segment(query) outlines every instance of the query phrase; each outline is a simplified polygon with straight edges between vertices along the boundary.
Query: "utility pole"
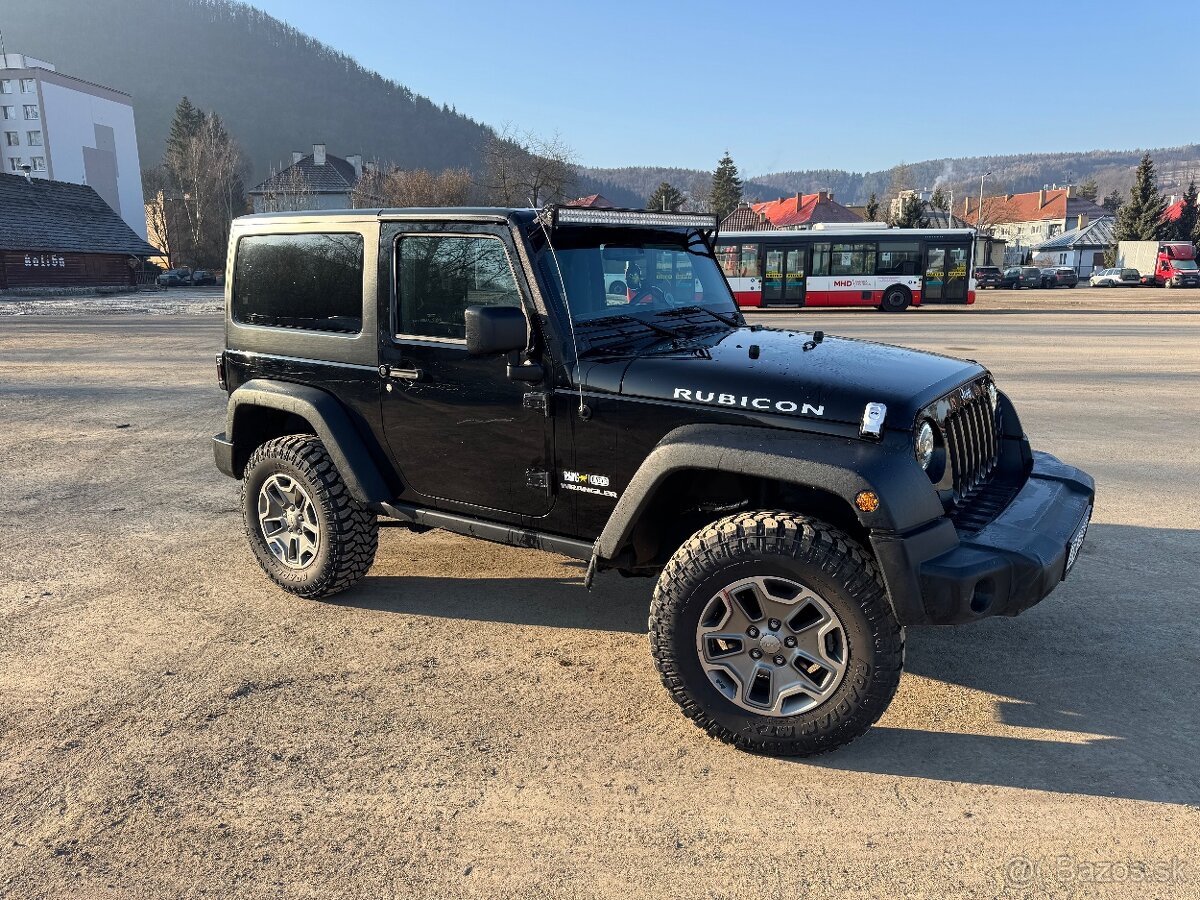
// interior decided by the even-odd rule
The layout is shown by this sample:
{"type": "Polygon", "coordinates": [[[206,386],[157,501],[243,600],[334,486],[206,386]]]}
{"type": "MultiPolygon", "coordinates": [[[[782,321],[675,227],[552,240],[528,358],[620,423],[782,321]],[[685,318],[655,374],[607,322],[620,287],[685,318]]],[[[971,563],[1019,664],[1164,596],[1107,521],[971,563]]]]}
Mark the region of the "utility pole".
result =
{"type": "Polygon", "coordinates": [[[980,231],[982,219],[984,194],[984,180],[992,174],[989,170],[981,176],[981,182],[979,200],[979,207],[977,211],[976,232],[980,231]]]}

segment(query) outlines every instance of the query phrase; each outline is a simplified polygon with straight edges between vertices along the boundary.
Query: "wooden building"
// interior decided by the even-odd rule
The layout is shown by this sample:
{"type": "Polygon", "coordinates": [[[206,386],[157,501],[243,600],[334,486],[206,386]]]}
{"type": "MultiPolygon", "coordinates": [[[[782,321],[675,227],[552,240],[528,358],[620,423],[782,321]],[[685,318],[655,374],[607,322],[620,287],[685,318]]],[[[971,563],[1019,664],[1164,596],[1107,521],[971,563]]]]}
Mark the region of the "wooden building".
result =
{"type": "Polygon", "coordinates": [[[10,289],[133,286],[145,259],[160,253],[138,236],[90,186],[0,173],[0,290],[10,289]]]}

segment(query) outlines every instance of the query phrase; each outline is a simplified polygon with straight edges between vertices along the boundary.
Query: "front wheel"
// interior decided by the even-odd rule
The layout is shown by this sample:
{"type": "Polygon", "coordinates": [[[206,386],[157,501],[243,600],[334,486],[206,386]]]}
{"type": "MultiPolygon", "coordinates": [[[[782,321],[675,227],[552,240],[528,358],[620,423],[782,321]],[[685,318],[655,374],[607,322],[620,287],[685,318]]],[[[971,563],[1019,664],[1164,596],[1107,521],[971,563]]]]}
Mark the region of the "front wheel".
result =
{"type": "Polygon", "coordinates": [[[649,622],[651,649],[664,685],[689,718],[710,735],[749,751],[781,756],[805,756],[834,750],[865,732],[887,710],[901,676],[904,634],[894,615],[874,560],[850,536],[818,520],[786,512],[741,513],[718,521],[696,533],[671,557],[656,586],[649,622]]]}
{"type": "Polygon", "coordinates": [[[309,598],[326,597],[348,588],[360,580],[372,565],[378,544],[377,518],[352,496],[318,437],[301,434],[272,439],[258,447],[247,462],[242,485],[242,509],[246,532],[253,551],[263,570],[277,585],[294,594],[309,598]]]}
{"type": "Polygon", "coordinates": [[[887,289],[884,294],[879,308],[887,312],[899,312],[903,311],[910,305],[911,299],[911,294],[906,288],[899,286],[894,286],[887,289]]]}

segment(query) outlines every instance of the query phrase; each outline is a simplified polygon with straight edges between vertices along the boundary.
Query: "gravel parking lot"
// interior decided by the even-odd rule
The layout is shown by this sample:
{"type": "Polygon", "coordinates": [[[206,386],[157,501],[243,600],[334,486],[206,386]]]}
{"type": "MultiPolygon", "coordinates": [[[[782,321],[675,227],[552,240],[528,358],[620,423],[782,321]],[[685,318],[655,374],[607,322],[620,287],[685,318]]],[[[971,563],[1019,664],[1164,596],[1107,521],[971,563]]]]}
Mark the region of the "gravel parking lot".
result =
{"type": "Polygon", "coordinates": [[[909,634],[907,672],[893,706],[873,731],[839,753],[806,762],[756,758],[709,739],[683,718],[659,685],[644,634],[651,582],[605,574],[587,594],[576,561],[449,536],[385,529],[372,577],[334,602],[305,603],[274,588],[259,571],[242,535],[235,485],[214,471],[208,437],[223,427],[224,398],[214,383],[212,357],[222,341],[219,314],[106,313],[102,303],[0,316],[0,816],[0,897],[563,897],[1200,896],[1200,726],[1196,693],[1200,680],[1200,457],[1198,453],[1200,292],[1074,290],[983,293],[977,309],[779,313],[762,319],[980,359],[1013,397],[1034,444],[1092,472],[1099,483],[1095,522],[1075,573],[1050,599],[1017,619],[909,634]]]}

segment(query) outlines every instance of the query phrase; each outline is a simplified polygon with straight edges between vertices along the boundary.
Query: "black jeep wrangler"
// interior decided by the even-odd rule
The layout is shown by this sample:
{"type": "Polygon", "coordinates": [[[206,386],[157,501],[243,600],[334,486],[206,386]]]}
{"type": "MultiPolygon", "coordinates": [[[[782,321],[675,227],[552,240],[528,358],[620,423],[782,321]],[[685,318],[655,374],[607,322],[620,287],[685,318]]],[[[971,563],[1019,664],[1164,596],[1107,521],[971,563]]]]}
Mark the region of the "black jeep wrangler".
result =
{"type": "Polygon", "coordinates": [[[865,731],[888,707],[901,675],[905,626],[951,624],[1022,612],[1048,595],[1073,567],[1091,515],[1095,487],[1090,476],[1030,447],[1013,406],[981,365],[930,353],[745,324],[712,251],[716,221],[709,216],[561,207],[543,209],[413,209],[259,215],[235,221],[228,260],[226,348],[217,358],[218,379],[229,394],[226,430],[213,439],[217,467],[240,481],[249,544],[269,578],[298,596],[323,597],[353,586],[373,564],[380,517],[419,530],[435,528],[587,560],[587,585],[600,570],[658,577],[649,616],[650,647],[664,684],[686,714],[710,734],[746,749],[781,755],[807,755],[836,748],[865,731]]]}

